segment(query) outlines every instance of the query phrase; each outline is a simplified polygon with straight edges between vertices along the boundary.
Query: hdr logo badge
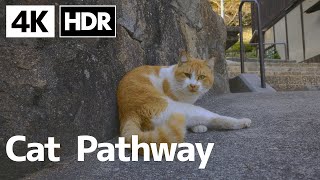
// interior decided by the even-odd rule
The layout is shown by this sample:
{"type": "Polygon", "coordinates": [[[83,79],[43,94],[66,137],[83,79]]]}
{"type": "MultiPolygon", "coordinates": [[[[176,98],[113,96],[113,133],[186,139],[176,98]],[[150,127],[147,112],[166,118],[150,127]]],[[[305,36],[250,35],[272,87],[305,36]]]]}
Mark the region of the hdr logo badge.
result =
{"type": "Polygon", "coordinates": [[[37,37],[41,38],[46,37],[55,37],[55,30],[54,26],[55,22],[55,7],[52,5],[6,5],[6,37],[12,38],[13,37],[31,37],[35,38],[37,37]]]}
{"type": "Polygon", "coordinates": [[[60,27],[59,36],[62,38],[91,38],[95,37],[104,38],[112,38],[116,37],[116,5],[61,5],[59,11],[60,17],[59,21],[60,27]]]}

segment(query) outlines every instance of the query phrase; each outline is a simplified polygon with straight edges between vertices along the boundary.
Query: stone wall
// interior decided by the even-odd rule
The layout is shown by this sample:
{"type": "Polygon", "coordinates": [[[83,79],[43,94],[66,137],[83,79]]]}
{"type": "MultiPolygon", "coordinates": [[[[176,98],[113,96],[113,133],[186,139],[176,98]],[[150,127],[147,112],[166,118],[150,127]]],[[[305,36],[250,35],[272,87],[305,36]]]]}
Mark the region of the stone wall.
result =
{"type": "MultiPolygon", "coordinates": [[[[212,11],[209,3],[205,0],[90,0],[86,1],[80,0],[63,1],[33,0],[24,1],[16,0],[5,0],[0,2],[0,122],[0,177],[17,176],[42,168],[44,163],[12,163],[5,154],[5,145],[9,137],[20,134],[26,136],[28,142],[46,142],[48,136],[54,136],[62,146],[57,155],[64,156],[74,154],[76,151],[77,135],[90,135],[96,137],[98,141],[102,142],[113,137],[118,134],[118,124],[116,102],[116,90],[118,82],[124,74],[133,68],[144,64],[155,65],[167,65],[176,63],[179,49],[186,49],[195,57],[212,60],[215,55],[215,84],[211,93],[218,94],[229,92],[225,60],[224,55],[226,39],[226,28],[221,18],[212,11]],[[56,38],[50,39],[5,39],[5,5],[16,4],[34,5],[41,4],[56,5],[56,16],[58,13],[58,4],[117,4],[117,39],[58,39],[58,15],[56,19],[56,38]]],[[[26,144],[22,143],[15,147],[17,153],[24,153],[26,149],[26,144]]]]}
{"type": "MultiPolygon", "coordinates": [[[[278,91],[293,91],[316,90],[320,90],[320,63],[291,63],[293,62],[287,63],[286,62],[274,63],[266,62],[265,67],[266,65],[266,82],[278,91]]],[[[228,68],[229,77],[232,78],[240,74],[240,63],[231,61],[228,64],[228,68]]],[[[260,67],[258,62],[245,62],[245,72],[248,73],[260,74],[260,67]]]]}

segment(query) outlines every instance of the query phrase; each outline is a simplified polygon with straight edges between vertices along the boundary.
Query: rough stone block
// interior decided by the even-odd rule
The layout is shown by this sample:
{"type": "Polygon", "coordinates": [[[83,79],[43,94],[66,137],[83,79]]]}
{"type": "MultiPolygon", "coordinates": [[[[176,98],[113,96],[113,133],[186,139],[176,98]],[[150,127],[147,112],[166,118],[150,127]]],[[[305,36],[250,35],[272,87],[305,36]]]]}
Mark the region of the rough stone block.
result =
{"type": "MultiPolygon", "coordinates": [[[[64,156],[74,154],[77,149],[77,136],[84,134],[94,136],[100,143],[117,135],[119,130],[117,114],[116,91],[118,83],[125,73],[134,68],[145,64],[152,65],[168,65],[177,63],[179,49],[185,49],[197,58],[214,60],[215,82],[214,88],[209,92],[217,94],[229,92],[229,88],[225,58],[226,28],[222,18],[213,12],[209,3],[204,0],[174,0],[170,1],[156,0],[91,0],[87,1],[79,0],[70,0],[67,4],[113,4],[117,5],[117,39],[60,39],[56,30],[56,38],[46,39],[5,39],[5,25],[0,26],[0,125],[1,149],[5,149],[4,144],[12,135],[22,134],[28,137],[28,141],[44,143],[49,136],[54,136],[57,142],[63,144],[60,154],[64,156]]],[[[36,164],[18,163],[10,164],[4,152],[0,152],[1,158],[0,170],[6,169],[6,174],[18,176],[25,173],[43,167],[42,163],[36,164]]],[[[0,24],[5,24],[5,6],[11,4],[35,5],[40,4],[56,5],[56,11],[60,4],[67,3],[59,0],[49,1],[30,0],[28,1],[9,0],[0,2],[0,24]]],[[[26,149],[20,148],[19,152],[24,152],[26,149]]],[[[58,27],[58,18],[56,18],[56,27],[58,27]]]]}

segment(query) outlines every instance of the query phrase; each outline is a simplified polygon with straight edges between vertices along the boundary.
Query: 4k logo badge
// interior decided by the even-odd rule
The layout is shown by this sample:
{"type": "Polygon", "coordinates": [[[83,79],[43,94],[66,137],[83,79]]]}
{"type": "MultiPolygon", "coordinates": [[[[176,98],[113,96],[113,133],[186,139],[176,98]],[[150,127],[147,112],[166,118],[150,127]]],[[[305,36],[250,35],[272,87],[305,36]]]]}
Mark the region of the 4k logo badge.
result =
{"type": "Polygon", "coordinates": [[[55,22],[55,7],[52,5],[6,5],[6,37],[32,37],[36,38],[51,37],[55,37],[55,30],[54,26],[55,22]]]}

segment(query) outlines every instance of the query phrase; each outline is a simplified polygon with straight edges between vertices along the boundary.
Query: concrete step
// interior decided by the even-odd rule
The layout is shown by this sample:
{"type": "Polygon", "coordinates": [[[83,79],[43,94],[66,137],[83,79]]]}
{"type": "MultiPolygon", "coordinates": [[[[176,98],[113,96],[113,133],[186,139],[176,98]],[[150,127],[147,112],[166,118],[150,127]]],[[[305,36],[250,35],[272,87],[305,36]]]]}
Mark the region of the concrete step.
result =
{"type": "MultiPolygon", "coordinates": [[[[266,62],[265,65],[266,73],[265,71],[266,77],[266,82],[270,84],[272,87],[278,91],[289,91],[312,90],[320,90],[320,63],[284,63],[286,62],[274,63],[266,62]]],[[[240,63],[236,62],[228,61],[228,74],[230,79],[240,75],[240,63]]],[[[251,74],[256,74],[260,77],[260,66],[258,62],[245,62],[245,72],[251,74]]]]}
{"type": "Polygon", "coordinates": [[[262,88],[261,85],[261,78],[255,74],[240,74],[240,75],[236,77],[229,80],[230,87],[230,91],[233,93],[246,92],[258,92],[269,93],[276,92],[276,90],[266,83],[266,88],[262,88]]]}

